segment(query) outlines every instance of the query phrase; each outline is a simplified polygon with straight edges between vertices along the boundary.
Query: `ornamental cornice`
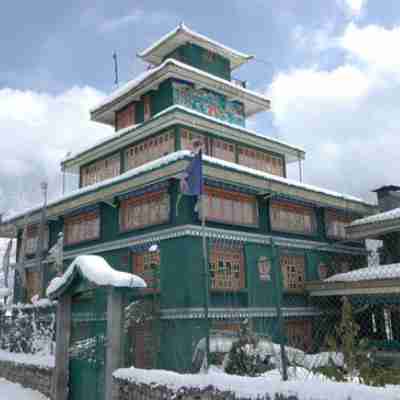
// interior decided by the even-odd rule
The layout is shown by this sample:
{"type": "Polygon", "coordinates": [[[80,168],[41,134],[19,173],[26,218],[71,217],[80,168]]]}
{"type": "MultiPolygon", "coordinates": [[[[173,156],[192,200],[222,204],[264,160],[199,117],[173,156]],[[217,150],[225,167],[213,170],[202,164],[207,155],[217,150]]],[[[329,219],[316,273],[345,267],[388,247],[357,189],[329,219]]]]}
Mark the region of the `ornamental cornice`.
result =
{"type": "Polygon", "coordinates": [[[117,133],[102,143],[76,154],[74,158],[64,161],[62,165],[64,169],[75,168],[85,164],[89,163],[135,143],[163,130],[177,125],[181,125],[201,131],[205,133],[211,133],[224,139],[234,140],[244,145],[248,145],[272,152],[284,155],[287,163],[304,157],[304,151],[294,146],[289,145],[279,141],[271,139],[265,136],[253,134],[239,126],[230,126],[223,121],[213,120],[204,115],[186,110],[181,106],[175,105],[146,122],[127,131],[122,135],[117,133]]]}
{"type": "MultiPolygon", "coordinates": [[[[210,308],[208,311],[208,315],[210,319],[232,319],[255,318],[277,318],[277,312],[275,307],[259,307],[237,308],[222,308],[210,308]]],[[[180,308],[162,309],[161,312],[160,318],[165,320],[176,319],[204,319],[204,308],[197,307],[199,308],[180,308]]],[[[314,307],[282,307],[282,315],[284,318],[307,317],[314,317],[322,314],[321,311],[314,307]]]]}
{"type": "MultiPolygon", "coordinates": [[[[283,238],[284,237],[249,233],[237,231],[232,231],[214,228],[206,228],[205,232],[207,238],[219,241],[231,242],[254,243],[266,245],[270,245],[272,236],[276,245],[289,248],[317,250],[327,252],[353,254],[366,254],[365,249],[355,247],[340,245],[332,245],[328,243],[307,241],[307,240],[283,238]]],[[[67,260],[82,254],[93,254],[125,248],[129,248],[137,246],[149,245],[166,240],[188,236],[201,238],[202,230],[200,226],[192,225],[184,225],[172,228],[168,228],[134,237],[112,241],[90,246],[76,250],[65,251],[64,256],[67,260]]]]}

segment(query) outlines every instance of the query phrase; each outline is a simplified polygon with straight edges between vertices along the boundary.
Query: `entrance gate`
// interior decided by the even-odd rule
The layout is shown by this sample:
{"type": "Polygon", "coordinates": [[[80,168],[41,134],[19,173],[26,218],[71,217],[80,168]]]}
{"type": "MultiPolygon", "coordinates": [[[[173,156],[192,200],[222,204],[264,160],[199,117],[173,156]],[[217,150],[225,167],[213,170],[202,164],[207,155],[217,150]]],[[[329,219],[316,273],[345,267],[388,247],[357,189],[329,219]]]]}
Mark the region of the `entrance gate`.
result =
{"type": "Polygon", "coordinates": [[[104,289],[98,287],[97,289],[87,290],[72,296],[71,301],[71,332],[69,350],[69,383],[70,389],[69,400],[105,400],[105,379],[107,322],[106,303],[106,299],[104,289]]]}
{"type": "Polygon", "coordinates": [[[52,398],[59,400],[110,400],[112,396],[112,372],[123,366],[124,361],[123,342],[123,308],[126,300],[132,301],[140,295],[137,289],[146,287],[145,282],[137,276],[112,269],[102,257],[96,256],[78,256],[66,271],[63,276],[53,280],[47,290],[47,294],[51,300],[57,300],[56,364],[54,382],[54,392],[52,398]]]}

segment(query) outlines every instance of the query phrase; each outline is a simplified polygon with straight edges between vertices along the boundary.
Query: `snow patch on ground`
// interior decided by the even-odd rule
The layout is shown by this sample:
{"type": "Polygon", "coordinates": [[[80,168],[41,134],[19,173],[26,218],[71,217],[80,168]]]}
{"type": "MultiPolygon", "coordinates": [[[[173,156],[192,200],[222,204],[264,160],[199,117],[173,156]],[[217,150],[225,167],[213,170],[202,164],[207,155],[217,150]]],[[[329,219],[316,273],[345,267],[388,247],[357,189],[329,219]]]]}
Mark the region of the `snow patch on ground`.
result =
{"type": "Polygon", "coordinates": [[[381,265],[363,268],[345,273],[336,274],[324,280],[326,282],[350,282],[372,280],[395,279],[400,279],[400,263],[395,264],[381,265]]]}
{"type": "Polygon", "coordinates": [[[134,288],[134,287],[143,288],[147,286],[143,279],[135,275],[126,272],[122,272],[114,269],[100,256],[88,255],[83,255],[76,258],[61,277],[54,278],[50,283],[46,291],[47,295],[50,296],[67,283],[76,269],[89,281],[99,286],[108,286],[134,288]]]}
{"type": "MultiPolygon", "coordinates": [[[[37,354],[13,353],[5,351],[0,349],[0,361],[6,361],[13,362],[19,364],[32,365],[44,368],[55,368],[55,359],[54,355],[44,354],[37,353],[37,354]]],[[[1,396],[0,400],[2,400],[1,396]]]]}
{"type": "Polygon", "coordinates": [[[48,400],[44,395],[38,392],[31,389],[22,387],[20,384],[13,383],[8,381],[3,378],[0,378],[0,400],[48,400]]]}
{"type": "Polygon", "coordinates": [[[290,368],[289,373],[291,380],[283,383],[279,370],[272,370],[262,376],[253,378],[225,374],[214,369],[207,374],[179,374],[174,372],[162,370],[143,370],[132,367],[114,371],[114,377],[136,383],[141,383],[154,386],[165,386],[176,392],[183,387],[190,388],[206,389],[210,385],[220,391],[233,391],[237,396],[246,397],[254,399],[267,394],[274,398],[275,394],[297,395],[300,400],[378,400],[400,400],[400,387],[379,388],[353,383],[341,383],[328,381],[325,377],[313,374],[302,368],[290,368]]]}

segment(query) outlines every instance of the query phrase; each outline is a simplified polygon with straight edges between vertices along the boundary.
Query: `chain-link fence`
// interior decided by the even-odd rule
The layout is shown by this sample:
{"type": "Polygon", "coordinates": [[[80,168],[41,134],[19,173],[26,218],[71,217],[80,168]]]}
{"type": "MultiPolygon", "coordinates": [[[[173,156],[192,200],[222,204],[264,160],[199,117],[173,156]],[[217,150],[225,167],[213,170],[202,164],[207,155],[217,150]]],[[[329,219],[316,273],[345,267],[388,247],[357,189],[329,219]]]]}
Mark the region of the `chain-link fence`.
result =
{"type": "MultiPolygon", "coordinates": [[[[248,273],[243,277],[235,265],[237,245],[229,249],[228,263],[213,265],[212,253],[209,261],[210,285],[208,318],[205,318],[204,307],[165,308],[159,286],[148,289],[146,294],[130,310],[126,309],[132,323],[127,327],[130,357],[126,364],[146,368],[163,368],[186,372],[196,372],[205,367],[207,348],[206,336],[209,332],[210,342],[208,362],[213,367],[237,374],[256,375],[278,370],[284,379],[293,379],[296,375],[307,376],[324,374],[335,380],[347,381],[353,379],[373,385],[391,383],[400,378],[400,270],[396,264],[381,265],[393,258],[393,248],[397,242],[395,237],[388,242],[369,241],[366,252],[361,242],[354,246],[358,251],[340,252],[334,244],[309,251],[298,249],[294,250],[272,245],[266,256],[257,257],[254,263],[258,274],[257,280],[248,273]],[[214,281],[231,276],[237,276],[237,287],[219,289],[215,286],[226,284],[214,281]],[[239,287],[242,278],[244,285],[239,287]]],[[[244,250],[248,269],[252,260],[244,250]]]]}

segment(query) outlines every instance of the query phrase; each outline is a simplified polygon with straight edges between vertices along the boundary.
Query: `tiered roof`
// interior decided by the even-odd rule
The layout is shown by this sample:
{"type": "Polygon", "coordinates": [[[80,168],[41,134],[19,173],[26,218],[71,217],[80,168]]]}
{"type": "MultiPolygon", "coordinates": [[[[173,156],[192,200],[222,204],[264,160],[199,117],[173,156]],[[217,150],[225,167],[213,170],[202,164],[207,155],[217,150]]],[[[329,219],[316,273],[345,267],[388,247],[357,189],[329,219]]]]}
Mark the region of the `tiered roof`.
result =
{"type": "Polygon", "coordinates": [[[182,22],[180,25],[157,41],[149,47],[137,55],[150,64],[156,65],[160,64],[166,56],[172,52],[178,47],[186,43],[192,43],[197,45],[222,56],[230,61],[231,67],[232,70],[247,62],[254,57],[230,48],[190,29],[182,22]]]}

